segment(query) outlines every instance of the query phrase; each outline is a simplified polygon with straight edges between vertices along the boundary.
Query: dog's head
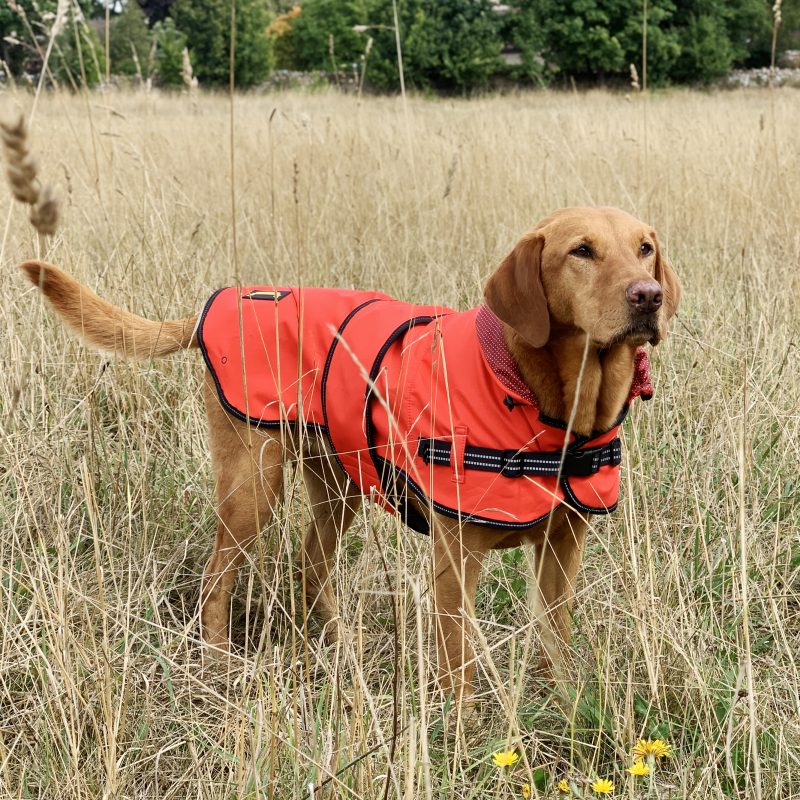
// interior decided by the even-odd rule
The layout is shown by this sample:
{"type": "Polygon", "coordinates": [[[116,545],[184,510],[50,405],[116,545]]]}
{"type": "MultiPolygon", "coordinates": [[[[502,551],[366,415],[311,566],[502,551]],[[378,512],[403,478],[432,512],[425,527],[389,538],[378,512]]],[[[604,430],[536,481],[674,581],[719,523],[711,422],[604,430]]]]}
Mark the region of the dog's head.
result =
{"type": "Polygon", "coordinates": [[[656,344],[666,336],[668,320],[676,313],[681,291],[680,282],[667,262],[652,228],[623,211],[613,208],[568,208],[560,210],[543,220],[521,239],[490,278],[485,289],[485,300],[490,309],[534,347],[543,347],[558,331],[584,331],[598,348],[604,348],[620,342],[656,344]]]}

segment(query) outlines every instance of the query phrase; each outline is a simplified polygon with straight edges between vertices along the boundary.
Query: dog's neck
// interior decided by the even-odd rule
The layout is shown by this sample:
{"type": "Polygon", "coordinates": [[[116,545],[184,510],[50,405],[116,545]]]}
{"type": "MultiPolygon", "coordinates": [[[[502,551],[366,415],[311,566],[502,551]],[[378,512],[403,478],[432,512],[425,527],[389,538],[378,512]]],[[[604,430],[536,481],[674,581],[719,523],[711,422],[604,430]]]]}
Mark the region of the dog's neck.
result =
{"type": "Polygon", "coordinates": [[[504,340],[524,380],[536,397],[542,414],[557,419],[567,421],[575,408],[572,429],[581,436],[612,427],[619,415],[628,396],[634,375],[636,345],[624,343],[616,344],[600,352],[590,345],[587,351],[585,334],[576,331],[554,332],[549,342],[543,348],[534,348],[509,326],[504,324],[504,340]]]}

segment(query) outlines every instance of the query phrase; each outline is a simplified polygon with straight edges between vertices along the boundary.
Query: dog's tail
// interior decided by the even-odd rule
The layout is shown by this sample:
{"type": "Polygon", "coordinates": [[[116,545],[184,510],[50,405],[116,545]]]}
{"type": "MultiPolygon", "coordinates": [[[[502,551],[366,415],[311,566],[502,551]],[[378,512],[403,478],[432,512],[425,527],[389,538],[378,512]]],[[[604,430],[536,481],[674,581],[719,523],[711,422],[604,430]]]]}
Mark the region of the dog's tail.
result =
{"type": "Polygon", "coordinates": [[[194,333],[196,317],[162,322],[151,321],[108,303],[58,267],[39,261],[28,261],[19,266],[33,284],[39,287],[50,303],[70,328],[76,332],[89,344],[97,348],[132,358],[146,358],[162,356],[197,345],[194,333]]]}

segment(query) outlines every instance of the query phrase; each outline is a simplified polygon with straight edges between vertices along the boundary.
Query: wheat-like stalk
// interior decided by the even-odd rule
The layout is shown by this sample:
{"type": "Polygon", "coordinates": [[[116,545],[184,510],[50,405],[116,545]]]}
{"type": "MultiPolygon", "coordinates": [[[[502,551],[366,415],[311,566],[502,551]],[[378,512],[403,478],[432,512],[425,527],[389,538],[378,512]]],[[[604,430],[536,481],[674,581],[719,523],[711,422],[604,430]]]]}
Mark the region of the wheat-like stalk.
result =
{"type": "Polygon", "coordinates": [[[37,175],[37,166],[28,149],[28,133],[24,118],[22,115],[15,124],[0,121],[0,133],[8,163],[7,168],[7,177],[14,197],[20,202],[30,206],[29,220],[40,235],[53,235],[57,228],[59,213],[58,202],[51,188],[42,184],[37,175]]]}
{"type": "Polygon", "coordinates": [[[197,91],[199,83],[197,79],[194,75],[189,53],[188,48],[185,47],[182,52],[182,63],[181,74],[183,82],[192,101],[193,106],[196,106],[197,98],[197,91]]]}
{"type": "Polygon", "coordinates": [[[639,75],[635,64],[631,63],[629,68],[630,74],[630,84],[633,91],[638,92],[640,91],[639,75]]]}

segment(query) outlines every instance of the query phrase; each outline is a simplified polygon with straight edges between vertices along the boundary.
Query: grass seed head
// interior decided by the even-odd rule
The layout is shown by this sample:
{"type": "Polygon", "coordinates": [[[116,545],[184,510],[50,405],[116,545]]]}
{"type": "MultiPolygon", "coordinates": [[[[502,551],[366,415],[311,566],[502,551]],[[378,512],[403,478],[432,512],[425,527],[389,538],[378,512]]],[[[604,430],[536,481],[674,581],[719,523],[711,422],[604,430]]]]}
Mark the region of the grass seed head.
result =
{"type": "Polygon", "coordinates": [[[30,220],[35,229],[42,235],[54,235],[57,228],[59,213],[59,207],[58,202],[52,190],[49,186],[45,186],[41,191],[38,202],[31,207],[30,216],[30,220]]]}
{"type": "Polygon", "coordinates": [[[36,179],[37,167],[27,148],[27,131],[24,118],[22,115],[16,124],[0,123],[4,148],[8,162],[7,175],[14,197],[19,201],[31,205],[35,204],[39,198],[39,187],[36,179]]]}
{"type": "Polygon", "coordinates": [[[8,163],[6,173],[14,198],[20,202],[30,206],[29,220],[40,235],[53,235],[57,227],[59,215],[58,202],[51,188],[42,184],[38,177],[37,166],[28,149],[28,135],[24,117],[22,114],[16,123],[0,122],[0,134],[8,163]]]}

